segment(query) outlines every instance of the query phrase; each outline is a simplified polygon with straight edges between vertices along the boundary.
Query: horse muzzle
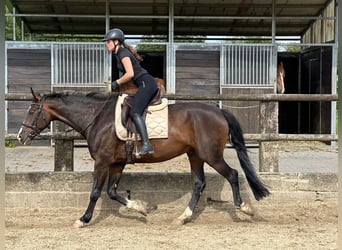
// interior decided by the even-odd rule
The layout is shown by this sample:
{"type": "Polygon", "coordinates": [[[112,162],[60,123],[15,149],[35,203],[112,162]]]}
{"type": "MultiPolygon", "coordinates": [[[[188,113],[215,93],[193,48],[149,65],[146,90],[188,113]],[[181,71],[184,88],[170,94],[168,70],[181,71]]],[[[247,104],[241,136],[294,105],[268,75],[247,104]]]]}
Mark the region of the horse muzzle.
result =
{"type": "Polygon", "coordinates": [[[24,145],[30,145],[34,136],[32,133],[32,131],[25,130],[24,128],[20,128],[19,133],[18,131],[17,138],[18,142],[24,145]]]}

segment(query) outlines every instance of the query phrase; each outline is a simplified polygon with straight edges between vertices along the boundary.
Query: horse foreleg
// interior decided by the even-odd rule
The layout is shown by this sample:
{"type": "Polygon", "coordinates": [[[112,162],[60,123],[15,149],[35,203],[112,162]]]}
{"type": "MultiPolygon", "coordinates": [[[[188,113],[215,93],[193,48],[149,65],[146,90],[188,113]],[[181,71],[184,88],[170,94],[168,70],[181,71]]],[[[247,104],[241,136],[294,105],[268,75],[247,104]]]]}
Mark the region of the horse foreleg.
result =
{"type": "Polygon", "coordinates": [[[93,215],[93,212],[97,201],[101,194],[102,189],[107,175],[107,171],[105,169],[102,169],[94,171],[93,176],[93,185],[92,190],[90,196],[90,201],[86,210],[85,214],[78,220],[74,223],[74,227],[79,228],[84,227],[87,222],[88,224],[93,215]]]}
{"type": "Polygon", "coordinates": [[[182,225],[191,219],[194,210],[204,189],[206,185],[203,166],[204,162],[197,157],[198,156],[188,155],[190,160],[192,177],[193,177],[193,190],[191,198],[187,208],[185,209],[184,213],[175,220],[174,223],[182,225]]]}
{"type": "Polygon", "coordinates": [[[117,201],[128,208],[133,209],[146,216],[147,212],[146,213],[146,208],[142,202],[140,201],[135,201],[128,199],[125,198],[117,194],[117,188],[122,175],[122,173],[124,166],[120,166],[122,167],[116,167],[110,168],[109,172],[108,183],[107,193],[109,197],[113,200],[117,201]]]}

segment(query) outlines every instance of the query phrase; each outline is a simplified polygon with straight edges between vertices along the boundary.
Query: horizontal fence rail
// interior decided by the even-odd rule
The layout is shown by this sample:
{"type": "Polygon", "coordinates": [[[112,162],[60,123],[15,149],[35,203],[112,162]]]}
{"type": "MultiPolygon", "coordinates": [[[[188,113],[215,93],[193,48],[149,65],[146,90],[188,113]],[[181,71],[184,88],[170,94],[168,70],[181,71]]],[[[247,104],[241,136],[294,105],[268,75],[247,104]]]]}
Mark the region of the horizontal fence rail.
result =
{"type": "MultiPolygon", "coordinates": [[[[262,94],[252,95],[248,94],[232,95],[227,94],[211,95],[196,95],[198,96],[190,95],[168,94],[163,95],[170,100],[184,100],[191,101],[195,100],[199,101],[202,100],[225,101],[338,101],[338,94],[284,94],[280,95],[276,94],[262,94]]],[[[5,94],[5,100],[10,101],[29,101],[34,99],[31,94],[26,95],[18,94],[5,94]]]]}
{"type": "MultiPolygon", "coordinates": [[[[326,142],[333,141],[338,141],[338,136],[330,134],[279,134],[275,133],[259,134],[250,134],[246,133],[244,136],[245,140],[250,141],[322,141],[326,142]]],[[[76,131],[72,131],[70,132],[50,132],[42,133],[35,138],[35,140],[56,139],[65,140],[69,140],[86,139],[76,131]]],[[[16,140],[17,134],[10,134],[10,133],[5,136],[5,140],[16,140]]]]}
{"type": "Polygon", "coordinates": [[[168,94],[164,96],[171,100],[197,100],[230,101],[338,101],[338,95],[336,94],[284,94],[280,95],[274,94],[266,94],[252,95],[248,94],[232,95],[227,94],[221,95],[201,95],[203,96],[184,95],[168,94]]]}

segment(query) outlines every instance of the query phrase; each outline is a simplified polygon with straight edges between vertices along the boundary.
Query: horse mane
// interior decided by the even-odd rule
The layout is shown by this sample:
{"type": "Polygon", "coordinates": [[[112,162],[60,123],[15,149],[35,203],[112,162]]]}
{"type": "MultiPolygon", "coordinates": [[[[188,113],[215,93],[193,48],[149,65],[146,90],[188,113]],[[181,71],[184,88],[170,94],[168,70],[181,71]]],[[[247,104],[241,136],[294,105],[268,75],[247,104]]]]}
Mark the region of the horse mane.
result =
{"type": "Polygon", "coordinates": [[[48,97],[55,98],[62,98],[63,99],[66,95],[67,97],[67,94],[61,93],[56,93],[55,92],[48,94],[44,95],[46,99],[47,98],[50,98],[48,97]]]}
{"type": "Polygon", "coordinates": [[[45,100],[49,98],[56,98],[60,99],[64,102],[67,102],[66,98],[68,95],[69,94],[59,93],[54,92],[49,94],[44,94],[42,97],[43,100],[45,100]]]}
{"type": "Polygon", "coordinates": [[[94,101],[99,102],[107,101],[112,100],[116,101],[117,99],[117,95],[103,93],[95,92],[84,93],[80,92],[74,93],[58,93],[54,92],[49,94],[43,95],[44,100],[45,99],[50,98],[57,98],[61,100],[66,103],[77,102],[81,101],[88,102],[94,101]]]}

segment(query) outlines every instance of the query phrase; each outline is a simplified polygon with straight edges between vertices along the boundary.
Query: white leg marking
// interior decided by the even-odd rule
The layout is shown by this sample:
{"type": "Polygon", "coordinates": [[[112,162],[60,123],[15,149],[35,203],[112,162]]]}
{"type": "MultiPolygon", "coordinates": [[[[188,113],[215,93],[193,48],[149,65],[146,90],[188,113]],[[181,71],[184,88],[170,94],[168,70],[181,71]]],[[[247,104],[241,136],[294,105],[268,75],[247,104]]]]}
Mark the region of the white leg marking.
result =
{"type": "Polygon", "coordinates": [[[250,205],[244,202],[242,202],[239,209],[244,213],[248,215],[253,216],[254,214],[254,212],[253,209],[249,206],[250,205]]]}
{"type": "Polygon", "coordinates": [[[85,223],[79,220],[78,220],[74,223],[74,227],[77,228],[81,228],[85,226],[85,223]]]}
{"type": "Polygon", "coordinates": [[[193,213],[193,211],[188,207],[187,207],[182,215],[178,217],[174,223],[179,225],[183,225],[186,221],[190,219],[193,213]]]}
{"type": "Polygon", "coordinates": [[[146,208],[142,202],[141,201],[137,201],[129,200],[127,198],[127,208],[133,209],[146,216],[147,214],[146,208]]]}

